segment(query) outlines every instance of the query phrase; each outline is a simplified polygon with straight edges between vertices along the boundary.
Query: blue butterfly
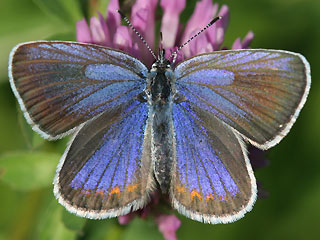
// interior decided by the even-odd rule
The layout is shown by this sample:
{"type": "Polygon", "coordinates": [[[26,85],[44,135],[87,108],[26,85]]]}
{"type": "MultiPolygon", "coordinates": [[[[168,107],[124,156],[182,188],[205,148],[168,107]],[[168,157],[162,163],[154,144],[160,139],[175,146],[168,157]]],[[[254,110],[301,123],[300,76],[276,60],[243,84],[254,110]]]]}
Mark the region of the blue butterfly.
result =
{"type": "Polygon", "coordinates": [[[278,143],[290,130],[306,100],[311,82],[309,63],[302,55],[287,51],[259,49],[220,51],[198,55],[173,66],[164,56],[163,50],[150,70],[139,60],[121,51],[96,45],[73,42],[57,42],[40,41],[20,44],[11,51],[9,63],[9,76],[12,89],[29,124],[45,139],[55,140],[73,133],[73,138],[60,161],[54,183],[54,193],[60,203],[69,211],[79,216],[96,219],[119,216],[144,207],[149,202],[149,195],[158,187],[169,196],[174,209],[191,219],[212,224],[232,222],[244,216],[252,207],[256,199],[257,191],[256,181],[247,154],[245,141],[261,149],[268,149],[278,143]]]}

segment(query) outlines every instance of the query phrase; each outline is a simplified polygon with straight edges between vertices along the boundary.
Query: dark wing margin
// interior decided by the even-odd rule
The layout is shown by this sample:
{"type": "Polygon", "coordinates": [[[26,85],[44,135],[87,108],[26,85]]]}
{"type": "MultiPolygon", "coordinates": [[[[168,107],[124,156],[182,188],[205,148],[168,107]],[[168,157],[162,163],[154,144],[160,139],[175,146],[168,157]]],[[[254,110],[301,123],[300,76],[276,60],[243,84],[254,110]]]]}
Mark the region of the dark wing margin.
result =
{"type": "Polygon", "coordinates": [[[54,193],[59,202],[69,211],[79,216],[94,219],[100,219],[113,217],[126,214],[141,208],[145,206],[149,200],[149,194],[153,189],[154,182],[152,173],[150,137],[151,131],[151,126],[148,122],[148,113],[147,104],[136,101],[123,104],[114,109],[105,112],[101,115],[93,120],[88,122],[80,129],[60,160],[54,182],[54,193]]]}
{"type": "Polygon", "coordinates": [[[256,181],[248,158],[245,145],[242,141],[240,136],[218,119],[209,115],[201,109],[187,101],[179,104],[175,104],[173,108],[173,121],[175,132],[175,139],[176,153],[174,157],[173,168],[171,174],[172,179],[170,193],[172,204],[180,213],[194,220],[212,224],[233,222],[243,217],[245,213],[251,210],[256,199],[257,193],[256,181]]]}
{"type": "Polygon", "coordinates": [[[133,98],[143,91],[145,84],[145,76],[148,70],[140,61],[123,52],[91,44],[86,44],[74,42],[59,42],[39,41],[19,44],[11,51],[9,59],[9,75],[11,87],[29,124],[31,124],[34,130],[47,139],[58,139],[75,131],[78,126],[90,119],[97,116],[107,109],[112,108],[133,98]]]}
{"type": "Polygon", "coordinates": [[[250,49],[246,50],[235,50],[215,52],[194,57],[178,64],[175,70],[177,78],[177,90],[191,102],[210,114],[218,118],[238,132],[243,137],[258,148],[267,149],[278,143],[290,130],[305,102],[310,89],[311,79],[309,62],[301,55],[292,52],[277,50],[250,49]]]}

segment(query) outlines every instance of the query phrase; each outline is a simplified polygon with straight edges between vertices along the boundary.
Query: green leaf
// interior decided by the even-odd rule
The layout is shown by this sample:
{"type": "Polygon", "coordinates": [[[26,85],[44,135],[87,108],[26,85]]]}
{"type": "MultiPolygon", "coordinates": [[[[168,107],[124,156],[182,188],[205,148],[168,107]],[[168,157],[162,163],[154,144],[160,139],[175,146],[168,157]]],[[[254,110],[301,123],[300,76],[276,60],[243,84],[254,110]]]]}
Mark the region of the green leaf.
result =
{"type": "Polygon", "coordinates": [[[26,143],[26,145],[29,150],[31,150],[36,146],[38,146],[44,142],[44,139],[40,137],[40,135],[34,131],[33,132],[32,128],[27,122],[23,115],[22,111],[19,108],[18,111],[18,122],[20,126],[22,135],[26,143]]]}
{"type": "Polygon", "coordinates": [[[90,0],[77,0],[79,1],[79,5],[81,10],[82,15],[87,19],[89,18],[89,4],[90,0]]]}
{"type": "Polygon", "coordinates": [[[69,229],[65,226],[62,220],[63,211],[65,211],[62,206],[58,204],[56,200],[54,199],[49,205],[47,209],[46,208],[46,212],[43,216],[43,220],[39,225],[37,234],[36,239],[47,240],[69,240],[76,239],[77,232],[76,234],[76,232],[69,229]]]}
{"type": "Polygon", "coordinates": [[[65,23],[67,23],[71,26],[74,27],[75,22],[83,18],[83,14],[81,12],[79,2],[76,0],[67,0],[69,1],[61,0],[34,0],[35,3],[46,13],[51,16],[52,16],[57,19],[61,20],[65,23]]]}
{"type": "Polygon", "coordinates": [[[147,218],[147,220],[144,220],[140,218],[136,217],[133,221],[131,221],[129,225],[128,225],[124,235],[124,240],[133,240],[137,239],[142,240],[147,240],[151,239],[156,240],[163,240],[163,235],[159,232],[157,227],[155,223],[153,222],[151,217],[147,218]]]}
{"type": "Polygon", "coordinates": [[[53,40],[66,41],[76,41],[76,36],[75,29],[74,27],[74,31],[67,32],[63,33],[59,33],[55,34],[52,35],[45,39],[49,40],[53,40]]]}
{"type": "MultiPolygon", "coordinates": [[[[3,81],[8,82],[8,57],[11,49],[17,44],[22,42],[38,40],[43,40],[48,36],[58,32],[70,31],[70,25],[64,24],[58,24],[49,17],[39,10],[39,7],[30,0],[1,0],[0,3],[0,52],[1,52],[0,59],[0,74],[1,72],[0,82],[3,81]]],[[[73,24],[72,29],[76,28],[73,24]]]]}
{"type": "MultiPolygon", "coordinates": [[[[16,106],[16,101],[14,97],[9,84],[8,79],[4,79],[8,82],[3,83],[0,77],[0,136],[1,134],[0,141],[0,153],[10,152],[16,149],[25,149],[26,145],[25,141],[21,133],[21,128],[19,128],[18,123],[17,113],[16,106]]],[[[7,72],[2,72],[4,75],[7,72]]],[[[0,58],[0,65],[1,63],[1,56],[0,58]]]]}
{"type": "Polygon", "coordinates": [[[123,238],[124,230],[126,229],[126,225],[125,227],[120,226],[116,219],[107,219],[105,220],[88,220],[85,229],[86,235],[86,239],[95,240],[110,240],[108,239],[117,240],[122,240],[123,238]]]}
{"type": "Polygon", "coordinates": [[[55,153],[37,152],[31,152],[17,152],[5,154],[0,157],[0,180],[1,180],[12,187],[18,190],[23,190],[27,191],[41,188],[50,186],[52,183],[56,168],[60,155],[55,153]]]}
{"type": "Polygon", "coordinates": [[[64,224],[68,229],[72,230],[79,231],[83,228],[85,224],[87,219],[79,217],[75,215],[70,213],[65,210],[62,214],[62,219],[64,224]]]}
{"type": "Polygon", "coordinates": [[[103,16],[106,16],[107,8],[110,1],[111,0],[102,0],[98,1],[90,1],[89,8],[89,15],[93,16],[97,15],[97,11],[98,12],[102,13],[103,16]]]}

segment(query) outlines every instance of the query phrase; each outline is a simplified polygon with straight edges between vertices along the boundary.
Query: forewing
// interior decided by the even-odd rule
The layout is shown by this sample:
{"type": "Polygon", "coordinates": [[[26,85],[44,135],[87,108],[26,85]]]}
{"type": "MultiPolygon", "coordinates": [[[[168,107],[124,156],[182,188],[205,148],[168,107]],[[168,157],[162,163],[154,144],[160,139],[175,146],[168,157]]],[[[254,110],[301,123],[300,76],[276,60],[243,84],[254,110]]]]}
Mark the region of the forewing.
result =
{"type": "Polygon", "coordinates": [[[256,198],[256,182],[247,155],[245,145],[240,141],[240,137],[219,120],[209,115],[197,107],[192,105],[187,101],[173,106],[173,122],[175,130],[176,153],[174,157],[174,161],[172,173],[171,192],[171,198],[173,206],[182,214],[192,219],[203,222],[215,224],[231,222],[243,217],[246,212],[251,210],[256,198]]]}
{"type": "Polygon", "coordinates": [[[98,115],[105,110],[119,105],[133,98],[143,91],[145,84],[146,67],[138,60],[122,52],[96,45],[71,42],[49,42],[41,41],[22,44],[15,47],[10,54],[9,65],[9,74],[11,86],[28,121],[32,125],[34,130],[41,134],[44,138],[55,139],[61,137],[73,131],[77,126],[98,115]]]}
{"type": "Polygon", "coordinates": [[[267,149],[278,143],[290,130],[306,100],[309,90],[311,81],[309,64],[302,55],[286,51],[270,50],[237,50],[235,51],[223,51],[200,55],[180,63],[175,70],[177,78],[177,89],[184,97],[197,106],[226,123],[257,147],[267,149]]]}
{"type": "Polygon", "coordinates": [[[107,111],[95,119],[86,123],[79,131],[69,147],[60,161],[54,183],[54,192],[60,203],[66,207],[66,209],[80,216],[96,219],[113,217],[126,214],[142,207],[148,202],[148,193],[152,190],[153,184],[152,170],[150,156],[150,133],[151,129],[147,121],[148,112],[146,103],[141,103],[137,101],[130,102],[119,106],[111,111],[107,111]]]}

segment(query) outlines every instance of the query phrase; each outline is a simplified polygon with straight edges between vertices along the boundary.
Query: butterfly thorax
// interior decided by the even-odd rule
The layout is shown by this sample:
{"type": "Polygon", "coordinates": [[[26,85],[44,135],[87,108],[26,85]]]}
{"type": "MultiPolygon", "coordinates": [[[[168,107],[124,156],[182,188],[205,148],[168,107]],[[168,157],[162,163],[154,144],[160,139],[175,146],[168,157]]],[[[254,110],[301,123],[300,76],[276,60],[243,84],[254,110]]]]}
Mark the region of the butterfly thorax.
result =
{"type": "Polygon", "coordinates": [[[172,71],[171,66],[169,61],[165,59],[165,61],[161,61],[159,60],[157,61],[153,64],[149,74],[147,85],[147,91],[148,99],[151,101],[150,104],[155,105],[164,105],[169,101],[171,100],[173,92],[172,83],[172,71]]]}
{"type": "Polygon", "coordinates": [[[175,94],[175,79],[173,75],[171,65],[168,60],[164,59],[165,60],[158,60],[153,64],[148,76],[146,92],[150,109],[149,115],[152,126],[152,158],[154,169],[154,173],[162,191],[167,193],[170,182],[170,169],[172,169],[173,140],[172,110],[173,99],[175,94]]]}

